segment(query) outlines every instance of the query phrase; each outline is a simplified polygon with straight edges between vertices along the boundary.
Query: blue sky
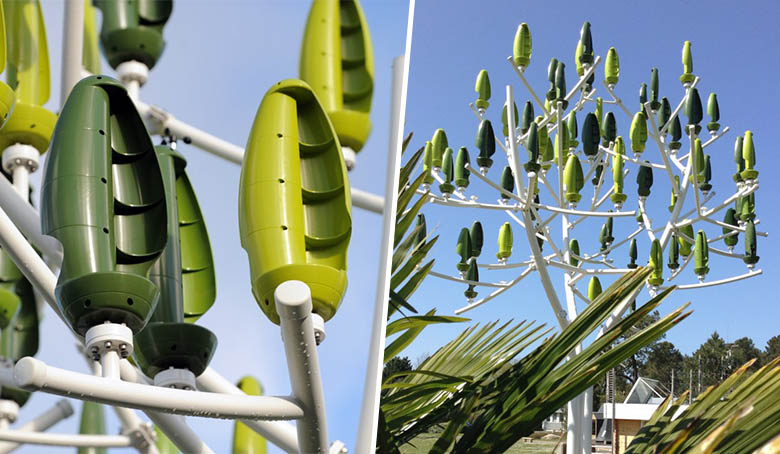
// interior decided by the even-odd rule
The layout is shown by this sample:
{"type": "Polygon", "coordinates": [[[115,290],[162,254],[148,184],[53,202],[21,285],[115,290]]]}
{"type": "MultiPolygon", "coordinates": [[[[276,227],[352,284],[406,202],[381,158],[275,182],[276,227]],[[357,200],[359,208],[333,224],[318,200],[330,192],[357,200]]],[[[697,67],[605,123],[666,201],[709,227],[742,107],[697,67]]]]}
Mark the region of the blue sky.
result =
{"type": "MultiPolygon", "coordinates": [[[[501,107],[505,100],[505,85],[512,84],[519,109],[530,96],[506,60],[511,53],[514,33],[520,22],[528,22],[533,39],[533,54],[526,75],[539,96],[544,96],[548,63],[553,56],[565,62],[568,88],[577,82],[573,56],[583,21],[591,21],[594,51],[604,58],[610,45],[617,48],[622,69],[616,91],[631,111],[637,111],[640,82],[649,82],[651,66],[659,67],[661,96],[668,96],[674,108],[684,93],[678,78],[682,72],[681,51],[684,40],[692,41],[694,73],[702,77],[698,88],[705,104],[711,90],[718,94],[722,125],[732,130],[705,152],[712,154],[714,200],[720,201],[734,192],[732,152],[735,138],[746,130],[753,130],[761,185],[756,197],[759,230],[772,232],[769,238],[759,238],[761,276],[724,286],[675,292],[661,308],[663,314],[690,300],[695,313],[667,335],[684,354],[693,351],[715,330],[728,341],[749,335],[762,350],[770,337],[779,334],[780,307],[776,290],[778,214],[774,204],[779,184],[773,173],[780,163],[773,149],[777,120],[778,91],[773,77],[780,70],[775,45],[780,39],[775,19],[780,12],[777,2],[713,2],[695,9],[693,2],[529,2],[497,1],[480,3],[456,1],[417,1],[414,16],[405,130],[416,134],[411,147],[419,149],[438,127],[446,130],[451,148],[468,147],[473,161],[477,153],[474,143],[478,123],[468,104],[476,99],[474,81],[481,68],[489,71],[493,96],[487,114],[499,134],[501,107]]],[[[503,213],[426,205],[427,224],[441,236],[431,255],[437,259],[435,271],[457,275],[455,246],[460,229],[479,219],[485,228],[485,243],[480,262],[495,263],[496,239],[499,226],[510,219],[503,213]]],[[[482,323],[498,319],[532,319],[558,328],[536,273],[530,277],[500,297],[464,315],[482,323]]],[[[451,315],[455,309],[465,305],[464,285],[429,277],[411,300],[418,309],[439,308],[437,313],[451,315]]],[[[466,325],[431,326],[404,353],[414,361],[440,347],[466,325]]],[[[668,216],[669,182],[658,170],[648,206],[657,226],[668,216]]],[[[710,254],[710,281],[747,272],[743,262],[710,254]]],[[[590,222],[575,231],[583,252],[597,251],[599,222],[590,222]]],[[[530,254],[523,232],[513,222],[515,246],[512,261],[526,260],[530,254]]],[[[472,175],[469,190],[483,202],[494,203],[498,195],[472,175]]],[[[636,167],[631,167],[624,191],[629,197],[628,211],[636,206],[636,167]]],[[[615,221],[615,238],[622,238],[637,228],[633,217],[615,221]]],[[[497,182],[506,161],[499,148],[488,176],[497,182]]],[[[482,281],[510,280],[515,273],[479,270],[482,281]]],[[[630,120],[614,107],[619,134],[627,138],[630,120]]],[[[639,263],[646,263],[650,242],[644,233],[639,236],[639,263]]],[[[627,246],[609,255],[620,267],[627,262],[627,246]]],[[[660,161],[657,148],[650,140],[643,158],[660,161]]],[[[697,280],[690,266],[676,282],[693,284],[697,280]]],[[[551,271],[560,297],[563,301],[562,272],[551,271]]],[[[595,86],[603,97],[603,65],[597,69],[595,86]]],[[[560,247],[560,219],[552,222],[554,237],[560,247]]],[[[720,234],[720,227],[698,226],[712,236],[720,234]]],[[[593,186],[587,181],[582,200],[590,200],[593,186]]],[[[580,129],[586,113],[595,109],[590,103],[578,117],[580,129]]],[[[586,294],[588,284],[584,279],[578,288],[586,294]]],[[[742,237],[735,252],[745,251],[742,237]]],[[[480,298],[491,289],[480,288],[480,298]]],[[[639,301],[649,299],[645,291],[639,301]]]]}
{"type": "MultiPolygon", "coordinates": [[[[300,44],[310,1],[196,1],[176,2],[164,33],[168,46],[140,94],[143,101],[164,107],[180,119],[238,145],[245,145],[258,105],[269,86],[281,79],[297,77],[300,44]]],[[[247,257],[239,242],[237,207],[240,167],[181,143],[179,149],[188,159],[187,170],[198,195],[208,227],[216,262],[217,302],[199,322],[218,334],[219,346],[211,365],[234,382],[247,373],[259,377],[268,394],[283,395],[291,392],[278,327],[267,320],[251,296],[247,257]]],[[[362,394],[381,234],[381,217],[355,208],[349,262],[349,287],[339,312],[327,325],[327,340],[319,349],[328,412],[330,439],[339,439],[353,447],[362,394]]],[[[372,117],[373,131],[350,177],[352,186],[378,194],[384,192],[384,171],[389,133],[390,67],[393,58],[404,53],[408,7],[404,1],[389,0],[362,2],[373,38],[376,73],[372,117]]],[[[49,310],[42,325],[41,359],[53,365],[86,372],[86,364],[77,354],[66,329],[49,310]]],[[[47,29],[52,73],[52,97],[47,107],[58,110],[63,2],[42,0],[47,29]]],[[[191,425],[216,452],[228,452],[232,438],[233,422],[209,419],[190,418],[191,425]]],[[[25,422],[52,405],[59,398],[38,392],[22,410],[20,421],[25,422]]],[[[72,401],[78,413],[52,430],[71,434],[78,430],[80,402],[72,401]]],[[[109,433],[116,433],[119,424],[109,410],[109,433]]],[[[18,452],[53,452],[51,448],[27,447],[18,452]]],[[[41,172],[37,172],[32,179],[37,188],[41,172]]],[[[114,73],[104,60],[103,72],[114,73]]]]}

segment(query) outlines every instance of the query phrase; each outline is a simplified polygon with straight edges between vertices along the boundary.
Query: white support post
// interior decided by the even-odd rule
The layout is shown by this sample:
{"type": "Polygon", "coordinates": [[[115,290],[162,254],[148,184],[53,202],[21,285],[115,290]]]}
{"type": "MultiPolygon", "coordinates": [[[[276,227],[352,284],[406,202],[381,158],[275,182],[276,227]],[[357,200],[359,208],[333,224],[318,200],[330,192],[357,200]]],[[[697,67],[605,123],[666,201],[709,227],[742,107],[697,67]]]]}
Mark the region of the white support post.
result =
{"type": "Polygon", "coordinates": [[[62,63],[61,94],[61,98],[60,107],[64,104],[71,90],[82,77],[82,60],[84,32],[84,20],[85,2],[81,0],[66,0],[65,7],[63,34],[62,63]]]}
{"type": "MultiPolygon", "coordinates": [[[[379,405],[379,398],[384,360],[383,356],[385,340],[385,329],[387,322],[389,285],[393,244],[392,238],[395,225],[395,214],[397,206],[396,194],[399,182],[400,152],[403,118],[405,112],[401,105],[406,96],[408,68],[406,62],[406,56],[400,56],[393,59],[390,129],[387,158],[381,246],[373,313],[371,335],[368,351],[368,359],[356,443],[353,451],[370,453],[375,450],[379,405]]],[[[414,10],[413,5],[410,9],[410,20],[414,10]]]]}
{"type": "Polygon", "coordinates": [[[308,286],[300,281],[286,281],[278,286],[273,294],[280,319],[280,327],[286,355],[286,360],[293,394],[303,410],[302,418],[297,423],[298,439],[300,450],[305,453],[328,454],[327,418],[318,359],[317,347],[312,320],[312,307],[311,292],[308,286]]]}

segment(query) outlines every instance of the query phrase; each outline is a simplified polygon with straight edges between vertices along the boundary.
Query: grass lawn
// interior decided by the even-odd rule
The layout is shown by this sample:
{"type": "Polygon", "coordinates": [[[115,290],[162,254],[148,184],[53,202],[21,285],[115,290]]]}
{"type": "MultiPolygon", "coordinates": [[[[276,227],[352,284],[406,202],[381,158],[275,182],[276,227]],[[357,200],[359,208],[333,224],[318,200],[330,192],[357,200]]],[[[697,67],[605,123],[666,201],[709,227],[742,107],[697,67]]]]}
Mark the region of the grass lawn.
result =
{"type": "MultiPolygon", "coordinates": [[[[520,441],[507,450],[505,454],[539,454],[543,453],[548,454],[553,453],[556,445],[556,441],[535,440],[531,443],[520,441]]],[[[401,447],[401,454],[410,454],[427,453],[434,444],[439,434],[426,434],[418,437],[410,444],[405,445],[401,447]]]]}

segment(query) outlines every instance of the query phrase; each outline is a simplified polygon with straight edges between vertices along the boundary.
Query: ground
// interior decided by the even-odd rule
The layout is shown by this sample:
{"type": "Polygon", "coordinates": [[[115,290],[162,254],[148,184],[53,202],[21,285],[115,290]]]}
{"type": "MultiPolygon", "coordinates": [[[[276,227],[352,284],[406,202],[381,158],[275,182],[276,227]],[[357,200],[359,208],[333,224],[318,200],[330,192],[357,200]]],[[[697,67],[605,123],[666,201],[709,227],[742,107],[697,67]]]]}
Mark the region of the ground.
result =
{"type": "MultiPolygon", "coordinates": [[[[551,441],[547,440],[536,439],[537,434],[543,435],[543,433],[535,433],[533,442],[528,439],[524,439],[518,442],[505,452],[508,454],[535,454],[540,453],[550,454],[554,452],[557,443],[555,439],[551,441]]],[[[438,434],[431,433],[419,436],[412,442],[414,446],[407,444],[401,448],[401,454],[412,454],[427,453],[434,444],[438,434]]]]}

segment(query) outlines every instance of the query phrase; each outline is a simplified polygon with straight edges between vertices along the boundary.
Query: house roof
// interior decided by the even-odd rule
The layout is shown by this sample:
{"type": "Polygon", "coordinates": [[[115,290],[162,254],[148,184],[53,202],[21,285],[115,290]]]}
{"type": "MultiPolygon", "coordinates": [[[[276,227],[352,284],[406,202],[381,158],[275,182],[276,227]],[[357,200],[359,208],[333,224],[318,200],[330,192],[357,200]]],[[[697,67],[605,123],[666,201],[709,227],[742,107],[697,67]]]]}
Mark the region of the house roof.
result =
{"type": "Polygon", "coordinates": [[[671,393],[657,380],[641,377],[639,377],[629,392],[624,402],[626,404],[659,404],[671,393]]]}

